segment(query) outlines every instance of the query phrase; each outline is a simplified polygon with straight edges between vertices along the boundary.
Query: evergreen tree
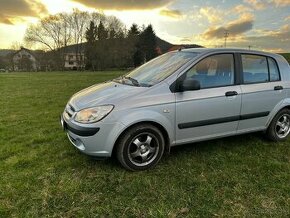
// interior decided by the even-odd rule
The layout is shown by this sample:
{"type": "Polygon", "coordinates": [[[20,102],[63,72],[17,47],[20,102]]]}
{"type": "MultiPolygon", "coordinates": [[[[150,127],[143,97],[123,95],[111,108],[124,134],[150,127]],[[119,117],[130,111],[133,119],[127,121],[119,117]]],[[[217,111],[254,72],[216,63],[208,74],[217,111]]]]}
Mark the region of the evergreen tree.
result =
{"type": "Polygon", "coordinates": [[[129,66],[135,65],[133,66],[136,67],[142,64],[143,61],[141,48],[140,43],[140,32],[137,24],[132,24],[132,25],[129,31],[128,32],[128,44],[130,48],[129,47],[129,52],[131,55],[131,57],[129,61],[129,66]]]}
{"type": "Polygon", "coordinates": [[[115,30],[113,29],[112,28],[109,32],[109,38],[112,39],[116,38],[117,36],[117,34],[115,30]]]}
{"type": "Polygon", "coordinates": [[[139,36],[140,32],[137,24],[132,24],[132,25],[128,32],[128,38],[136,36],[139,36]]]}
{"type": "Polygon", "coordinates": [[[104,25],[102,21],[101,21],[98,27],[98,33],[97,31],[98,39],[99,40],[104,40],[108,38],[108,32],[104,25]]]}
{"type": "Polygon", "coordinates": [[[97,32],[98,28],[97,27],[93,21],[91,21],[90,24],[89,28],[87,28],[85,35],[87,42],[85,50],[85,54],[87,59],[86,60],[86,67],[87,69],[91,69],[95,70],[96,65],[95,56],[95,46],[97,38],[97,32]]]}
{"type": "Polygon", "coordinates": [[[94,22],[92,21],[91,20],[89,28],[87,28],[85,35],[86,39],[88,43],[94,43],[96,41],[97,37],[97,27],[96,27],[94,22]]]}
{"type": "Polygon", "coordinates": [[[141,50],[143,53],[144,62],[146,62],[158,56],[156,48],[157,48],[156,35],[151,24],[147,26],[140,35],[140,46],[141,50]]]}

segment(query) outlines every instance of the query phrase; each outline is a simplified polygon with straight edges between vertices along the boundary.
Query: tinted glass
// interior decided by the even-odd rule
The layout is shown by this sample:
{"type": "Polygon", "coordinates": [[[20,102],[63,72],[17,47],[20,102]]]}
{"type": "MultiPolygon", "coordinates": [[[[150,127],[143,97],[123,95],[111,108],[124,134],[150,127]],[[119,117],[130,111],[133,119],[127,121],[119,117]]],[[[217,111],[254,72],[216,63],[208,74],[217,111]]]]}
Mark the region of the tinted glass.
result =
{"type": "Polygon", "coordinates": [[[221,55],[216,55],[205,58],[188,71],[186,75],[186,79],[190,79],[197,80],[200,82],[201,88],[208,88],[224,86],[233,85],[234,83],[234,58],[232,54],[219,54],[221,55]]]}
{"type": "Polygon", "coordinates": [[[262,56],[254,55],[242,55],[243,74],[244,82],[245,83],[256,83],[265,82],[269,81],[268,77],[268,71],[267,58],[262,56]]]}
{"type": "Polygon", "coordinates": [[[269,67],[270,73],[270,81],[279,81],[280,79],[280,77],[278,67],[276,63],[272,58],[268,58],[269,67]]]}

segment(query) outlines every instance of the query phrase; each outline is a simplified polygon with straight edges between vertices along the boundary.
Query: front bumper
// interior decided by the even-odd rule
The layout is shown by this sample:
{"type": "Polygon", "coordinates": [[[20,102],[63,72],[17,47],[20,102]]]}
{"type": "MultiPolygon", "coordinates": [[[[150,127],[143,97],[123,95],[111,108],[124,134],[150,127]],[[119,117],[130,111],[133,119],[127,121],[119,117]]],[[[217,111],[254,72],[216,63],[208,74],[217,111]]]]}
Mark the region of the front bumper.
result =
{"type": "Polygon", "coordinates": [[[114,145],[117,138],[121,132],[125,127],[122,123],[110,123],[98,122],[97,125],[99,126],[85,125],[79,125],[61,115],[60,120],[62,127],[67,133],[68,138],[71,143],[79,150],[85,154],[100,157],[109,157],[111,156],[114,145]]]}
{"type": "Polygon", "coordinates": [[[71,122],[69,126],[63,117],[62,115],[60,119],[60,120],[63,130],[67,130],[77,135],[82,136],[92,136],[96,134],[100,129],[99,127],[84,127],[76,125],[72,123],[71,122]]]}

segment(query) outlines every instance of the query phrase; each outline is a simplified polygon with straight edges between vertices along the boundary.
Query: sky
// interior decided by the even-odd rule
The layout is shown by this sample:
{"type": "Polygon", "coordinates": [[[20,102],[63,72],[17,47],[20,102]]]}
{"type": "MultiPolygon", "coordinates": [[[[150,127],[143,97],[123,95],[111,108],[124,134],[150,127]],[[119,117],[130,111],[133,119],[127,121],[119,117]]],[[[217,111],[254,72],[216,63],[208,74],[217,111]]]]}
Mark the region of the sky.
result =
{"type": "Polygon", "coordinates": [[[113,15],[119,18],[128,28],[134,23],[140,25],[144,25],[152,24],[157,35],[161,38],[174,44],[198,44],[207,47],[219,47],[224,46],[225,40],[225,32],[228,32],[227,43],[227,47],[249,48],[273,52],[290,52],[290,0],[109,0],[0,0],[0,48],[10,48],[17,42],[23,45],[23,39],[26,28],[30,23],[35,23],[40,19],[50,14],[55,14],[59,12],[69,12],[76,8],[87,11],[101,11],[107,15],[113,15]]]}

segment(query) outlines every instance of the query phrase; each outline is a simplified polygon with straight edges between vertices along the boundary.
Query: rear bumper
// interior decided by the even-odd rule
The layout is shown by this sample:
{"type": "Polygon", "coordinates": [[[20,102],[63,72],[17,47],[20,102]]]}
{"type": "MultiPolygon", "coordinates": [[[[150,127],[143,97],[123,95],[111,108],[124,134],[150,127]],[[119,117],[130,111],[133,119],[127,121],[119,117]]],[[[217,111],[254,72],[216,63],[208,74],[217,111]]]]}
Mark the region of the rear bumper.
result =
{"type": "Polygon", "coordinates": [[[88,155],[100,157],[110,157],[116,140],[119,135],[121,130],[126,126],[120,123],[107,123],[99,122],[93,125],[99,125],[95,126],[89,125],[90,126],[82,125],[78,125],[70,120],[66,120],[63,115],[62,117],[61,115],[60,120],[62,127],[66,132],[69,140],[77,149],[84,153],[88,155]]]}

